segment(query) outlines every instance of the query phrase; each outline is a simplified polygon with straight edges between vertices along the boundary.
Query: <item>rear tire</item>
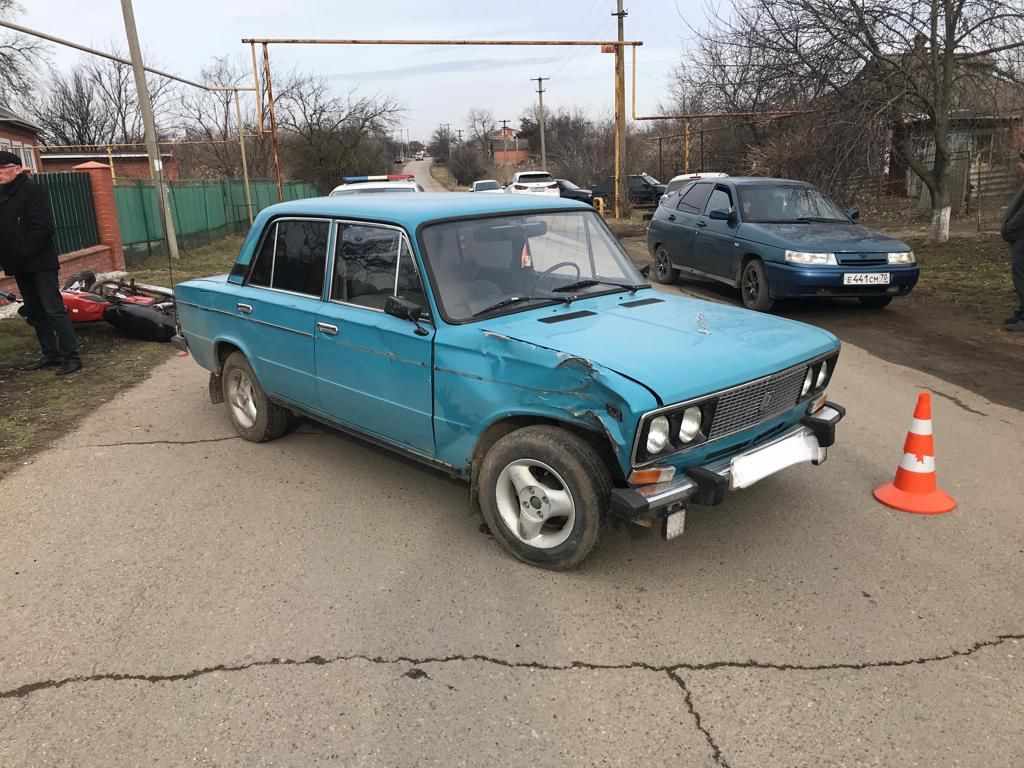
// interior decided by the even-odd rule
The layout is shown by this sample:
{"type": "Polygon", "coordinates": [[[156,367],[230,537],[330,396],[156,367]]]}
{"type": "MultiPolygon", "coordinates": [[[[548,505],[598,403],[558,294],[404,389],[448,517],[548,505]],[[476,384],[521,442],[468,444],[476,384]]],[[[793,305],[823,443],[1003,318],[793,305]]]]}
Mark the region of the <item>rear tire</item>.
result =
{"type": "Polygon", "coordinates": [[[667,250],[664,245],[659,245],[655,250],[654,264],[651,273],[653,279],[658,283],[667,285],[671,285],[676,283],[679,277],[679,270],[671,266],[671,259],[667,250]]]}
{"type": "Polygon", "coordinates": [[[495,537],[509,553],[528,564],[554,570],[569,569],[581,563],[598,543],[607,526],[610,503],[611,481],[610,474],[595,450],[578,436],[560,427],[533,426],[519,429],[500,439],[487,453],[481,465],[478,486],[480,504],[484,520],[495,537]]]}
{"type": "Polygon", "coordinates": [[[236,351],[230,354],[225,361],[222,370],[222,390],[224,399],[228,406],[229,417],[236,431],[242,438],[254,442],[264,442],[280,437],[296,424],[297,418],[292,412],[270,401],[263,391],[249,362],[241,352],[236,351]]]}
{"type": "Polygon", "coordinates": [[[885,296],[866,296],[858,297],[862,306],[868,309],[879,310],[885,308],[892,302],[893,298],[892,296],[887,295],[885,296]]]}
{"type": "Polygon", "coordinates": [[[744,266],[741,276],[740,283],[741,298],[744,306],[748,309],[760,312],[767,312],[771,310],[775,303],[771,296],[767,273],[763,263],[760,259],[753,259],[744,266]]]}

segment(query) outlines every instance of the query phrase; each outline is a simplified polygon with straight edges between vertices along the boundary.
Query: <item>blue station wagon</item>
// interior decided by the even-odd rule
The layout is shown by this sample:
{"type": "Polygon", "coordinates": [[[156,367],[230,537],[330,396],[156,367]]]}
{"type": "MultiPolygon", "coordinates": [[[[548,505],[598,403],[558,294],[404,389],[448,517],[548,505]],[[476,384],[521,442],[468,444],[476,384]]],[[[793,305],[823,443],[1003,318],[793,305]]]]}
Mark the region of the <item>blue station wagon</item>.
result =
{"type": "Polygon", "coordinates": [[[840,350],[835,336],[805,324],[653,291],[596,212],[587,204],[546,197],[428,193],[304,200],[269,207],[258,216],[229,275],[181,282],[176,289],[180,333],[174,342],[210,372],[210,396],[223,403],[239,436],[262,442],[282,435],[303,415],[411,456],[470,482],[471,498],[498,541],[513,555],[533,565],[563,569],[580,563],[599,541],[612,513],[672,537],[682,532],[687,503],[719,504],[727,494],[796,463],[822,463],[844,410],[824,397],[840,350]]]}
{"type": "Polygon", "coordinates": [[[654,279],[663,284],[675,283],[681,271],[738,287],[744,307],[763,312],[770,311],[776,299],[810,297],[855,297],[866,307],[879,309],[912,290],[920,274],[909,245],[856,223],[857,211],[843,211],[813,186],[804,182],[766,178],[729,178],[716,180],[698,180],[663,198],[647,231],[647,247],[654,260],[654,279]]]}

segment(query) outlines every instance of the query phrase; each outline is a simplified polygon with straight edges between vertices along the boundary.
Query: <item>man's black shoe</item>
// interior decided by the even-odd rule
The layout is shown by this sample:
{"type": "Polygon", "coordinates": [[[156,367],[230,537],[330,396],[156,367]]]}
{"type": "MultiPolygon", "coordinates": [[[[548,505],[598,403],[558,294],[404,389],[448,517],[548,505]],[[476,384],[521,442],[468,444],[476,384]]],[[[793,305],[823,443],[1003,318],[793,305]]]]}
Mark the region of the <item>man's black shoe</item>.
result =
{"type": "Polygon", "coordinates": [[[59,358],[48,358],[44,357],[33,363],[21,367],[21,371],[34,371],[43,369],[49,367],[56,367],[62,365],[62,360],[59,358]]]}
{"type": "Polygon", "coordinates": [[[62,376],[74,373],[82,369],[82,364],[80,360],[65,360],[60,364],[60,368],[56,372],[55,376],[62,376]]]}
{"type": "Polygon", "coordinates": [[[1024,309],[1018,309],[1012,316],[1004,320],[1004,324],[1008,325],[1013,324],[1021,320],[1024,316],[1024,309]]]}

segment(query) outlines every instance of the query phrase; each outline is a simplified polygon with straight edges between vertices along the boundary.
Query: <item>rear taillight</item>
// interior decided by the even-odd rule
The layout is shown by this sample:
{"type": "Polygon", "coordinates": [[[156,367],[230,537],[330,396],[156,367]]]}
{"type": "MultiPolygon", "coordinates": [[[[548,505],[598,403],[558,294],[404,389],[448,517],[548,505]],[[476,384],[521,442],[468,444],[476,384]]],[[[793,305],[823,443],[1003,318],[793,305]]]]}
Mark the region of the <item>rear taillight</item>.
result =
{"type": "Polygon", "coordinates": [[[515,184],[513,189],[522,190],[528,189],[527,185],[519,184],[515,184]]]}
{"type": "Polygon", "coordinates": [[[557,189],[558,187],[557,183],[553,183],[546,186],[549,189],[557,189]]]}

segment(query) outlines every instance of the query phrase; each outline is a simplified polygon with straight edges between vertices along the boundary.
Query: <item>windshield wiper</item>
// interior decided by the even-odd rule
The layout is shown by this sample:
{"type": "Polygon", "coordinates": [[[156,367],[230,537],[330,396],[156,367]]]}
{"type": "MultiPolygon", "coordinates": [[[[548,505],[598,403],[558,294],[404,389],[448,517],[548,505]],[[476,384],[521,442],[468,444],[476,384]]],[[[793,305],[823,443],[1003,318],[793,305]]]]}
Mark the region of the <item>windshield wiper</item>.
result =
{"type": "Polygon", "coordinates": [[[515,295],[502,300],[473,314],[472,317],[475,318],[482,315],[510,305],[526,301],[558,301],[568,304],[572,301],[571,297],[535,296],[515,295]]]}
{"type": "Polygon", "coordinates": [[[849,223],[845,220],[841,219],[822,217],[800,217],[795,220],[799,222],[816,223],[849,223]]]}
{"type": "Polygon", "coordinates": [[[566,293],[581,289],[598,285],[605,285],[627,290],[633,295],[638,289],[648,287],[646,284],[631,285],[597,279],[583,279],[551,290],[555,293],[566,293]]]}

